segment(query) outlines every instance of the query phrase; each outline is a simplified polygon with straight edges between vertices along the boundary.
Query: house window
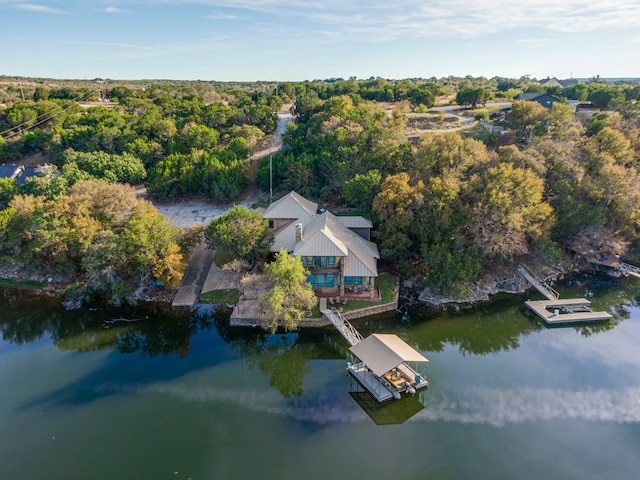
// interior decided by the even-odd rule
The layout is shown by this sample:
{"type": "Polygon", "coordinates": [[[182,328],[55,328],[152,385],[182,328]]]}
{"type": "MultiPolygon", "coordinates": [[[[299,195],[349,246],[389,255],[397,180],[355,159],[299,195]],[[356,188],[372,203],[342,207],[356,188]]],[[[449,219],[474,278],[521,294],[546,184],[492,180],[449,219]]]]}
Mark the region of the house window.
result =
{"type": "Polygon", "coordinates": [[[309,275],[307,279],[308,283],[309,283],[313,286],[315,285],[314,281],[315,281],[314,275],[312,274],[310,275],[309,275]]]}
{"type": "Polygon", "coordinates": [[[327,276],[320,274],[316,275],[315,276],[315,280],[316,284],[314,284],[318,287],[322,287],[325,286],[325,277],[327,276]]]}
{"type": "Polygon", "coordinates": [[[309,256],[307,256],[306,259],[306,265],[311,266],[313,265],[313,257],[309,256]]]}
{"type": "Polygon", "coordinates": [[[327,275],[326,278],[326,286],[329,287],[334,287],[334,275],[327,275]]]}
{"type": "Polygon", "coordinates": [[[344,279],[344,284],[347,285],[352,285],[353,283],[353,277],[347,276],[345,276],[344,279]]]}
{"type": "Polygon", "coordinates": [[[330,266],[334,266],[335,264],[335,258],[334,256],[330,256],[329,258],[328,256],[328,265],[330,266]]]}
{"type": "Polygon", "coordinates": [[[274,222],[273,220],[269,220],[268,223],[268,227],[269,229],[273,229],[274,227],[274,222]]]}

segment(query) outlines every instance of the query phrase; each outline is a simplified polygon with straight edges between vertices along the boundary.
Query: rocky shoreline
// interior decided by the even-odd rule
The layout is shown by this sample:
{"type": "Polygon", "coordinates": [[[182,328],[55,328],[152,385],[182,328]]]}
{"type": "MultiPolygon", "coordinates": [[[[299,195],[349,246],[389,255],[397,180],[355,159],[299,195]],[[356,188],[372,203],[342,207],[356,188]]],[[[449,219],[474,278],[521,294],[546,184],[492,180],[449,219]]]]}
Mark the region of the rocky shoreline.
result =
{"type": "MultiPolygon", "coordinates": [[[[529,283],[517,273],[513,272],[509,274],[504,273],[498,274],[485,274],[474,282],[468,282],[455,294],[443,295],[427,287],[415,287],[415,279],[405,280],[401,297],[404,304],[413,305],[418,304],[434,308],[446,309],[452,306],[457,308],[490,301],[492,297],[500,293],[509,294],[521,294],[527,291],[531,287],[529,283]]],[[[573,270],[570,265],[539,268],[541,276],[547,281],[554,281],[563,277],[566,272],[573,270]]]]}
{"type": "MultiPolygon", "coordinates": [[[[404,279],[400,295],[400,305],[405,306],[421,305],[433,308],[446,309],[450,307],[470,307],[476,304],[490,301],[492,297],[500,293],[511,294],[522,294],[530,288],[530,284],[517,273],[512,271],[484,275],[474,282],[465,283],[459,291],[450,295],[442,295],[427,287],[420,286],[420,278],[404,279]]],[[[21,263],[13,263],[0,266],[0,278],[10,279],[17,282],[12,288],[22,288],[37,289],[41,294],[63,297],[65,289],[75,280],[64,275],[50,275],[27,271],[21,263]],[[37,282],[41,287],[22,285],[18,282],[37,282]]],[[[166,302],[172,303],[176,290],[148,285],[141,285],[133,294],[134,301],[166,302]]],[[[553,267],[536,267],[542,277],[548,281],[556,280],[562,277],[565,273],[573,270],[573,265],[566,264],[553,267]]],[[[80,304],[66,307],[69,308],[79,308],[80,304]]]]}
{"type": "MultiPolygon", "coordinates": [[[[65,290],[77,279],[72,278],[67,275],[55,274],[45,274],[41,272],[28,271],[22,263],[16,262],[6,263],[0,266],[0,279],[6,279],[16,283],[7,285],[8,288],[27,289],[36,291],[40,294],[60,298],[67,309],[73,310],[82,306],[74,302],[68,303],[64,301],[65,290]],[[31,281],[38,285],[30,285],[31,281]]],[[[165,302],[171,304],[176,293],[176,289],[170,289],[149,285],[141,285],[132,295],[133,301],[152,302],[165,302]]]]}

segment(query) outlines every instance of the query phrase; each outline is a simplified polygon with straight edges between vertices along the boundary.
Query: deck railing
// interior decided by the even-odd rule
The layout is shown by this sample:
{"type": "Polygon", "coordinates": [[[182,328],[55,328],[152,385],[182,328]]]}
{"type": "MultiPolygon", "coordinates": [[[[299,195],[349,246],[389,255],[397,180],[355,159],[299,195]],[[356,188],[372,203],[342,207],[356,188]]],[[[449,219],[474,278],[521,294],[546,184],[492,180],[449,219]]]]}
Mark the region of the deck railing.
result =
{"type": "Polygon", "coordinates": [[[560,294],[542,280],[530,269],[525,265],[521,264],[517,270],[521,275],[524,278],[533,286],[543,295],[549,300],[557,300],[560,294]]]}
{"type": "Polygon", "coordinates": [[[330,310],[323,310],[322,313],[336,328],[352,346],[363,340],[362,336],[346,319],[343,315],[334,308],[330,310]]]}

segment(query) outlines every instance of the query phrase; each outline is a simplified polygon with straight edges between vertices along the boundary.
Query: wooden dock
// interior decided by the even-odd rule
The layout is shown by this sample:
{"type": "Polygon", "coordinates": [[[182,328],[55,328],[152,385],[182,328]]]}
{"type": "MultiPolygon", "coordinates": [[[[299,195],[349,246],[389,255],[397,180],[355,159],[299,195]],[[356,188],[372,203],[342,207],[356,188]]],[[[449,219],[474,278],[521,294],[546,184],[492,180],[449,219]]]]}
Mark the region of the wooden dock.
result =
{"type": "Polygon", "coordinates": [[[611,319],[612,315],[607,312],[593,312],[589,306],[591,302],[583,298],[573,298],[575,299],[554,300],[526,301],[525,304],[529,310],[533,312],[545,321],[548,325],[558,325],[602,321],[606,321],[611,319]]]}

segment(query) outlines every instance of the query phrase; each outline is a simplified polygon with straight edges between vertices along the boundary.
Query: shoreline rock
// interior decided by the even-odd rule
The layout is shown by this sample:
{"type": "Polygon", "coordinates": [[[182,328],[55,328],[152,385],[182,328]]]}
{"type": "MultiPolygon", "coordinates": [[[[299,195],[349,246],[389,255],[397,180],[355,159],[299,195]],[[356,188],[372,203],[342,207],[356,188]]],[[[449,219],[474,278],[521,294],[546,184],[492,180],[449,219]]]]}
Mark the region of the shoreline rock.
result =
{"type": "MultiPolygon", "coordinates": [[[[434,292],[428,287],[422,289],[417,295],[417,302],[426,306],[445,309],[449,306],[472,306],[479,303],[491,301],[491,297],[501,293],[510,294],[521,294],[532,288],[527,281],[515,272],[509,275],[485,275],[474,282],[463,283],[463,292],[450,295],[444,295],[434,292]]],[[[567,272],[568,266],[558,266],[552,269],[547,267],[543,273],[545,281],[554,281],[560,279],[567,272]]],[[[416,296],[410,294],[407,296],[416,298],[416,296]]]]}

